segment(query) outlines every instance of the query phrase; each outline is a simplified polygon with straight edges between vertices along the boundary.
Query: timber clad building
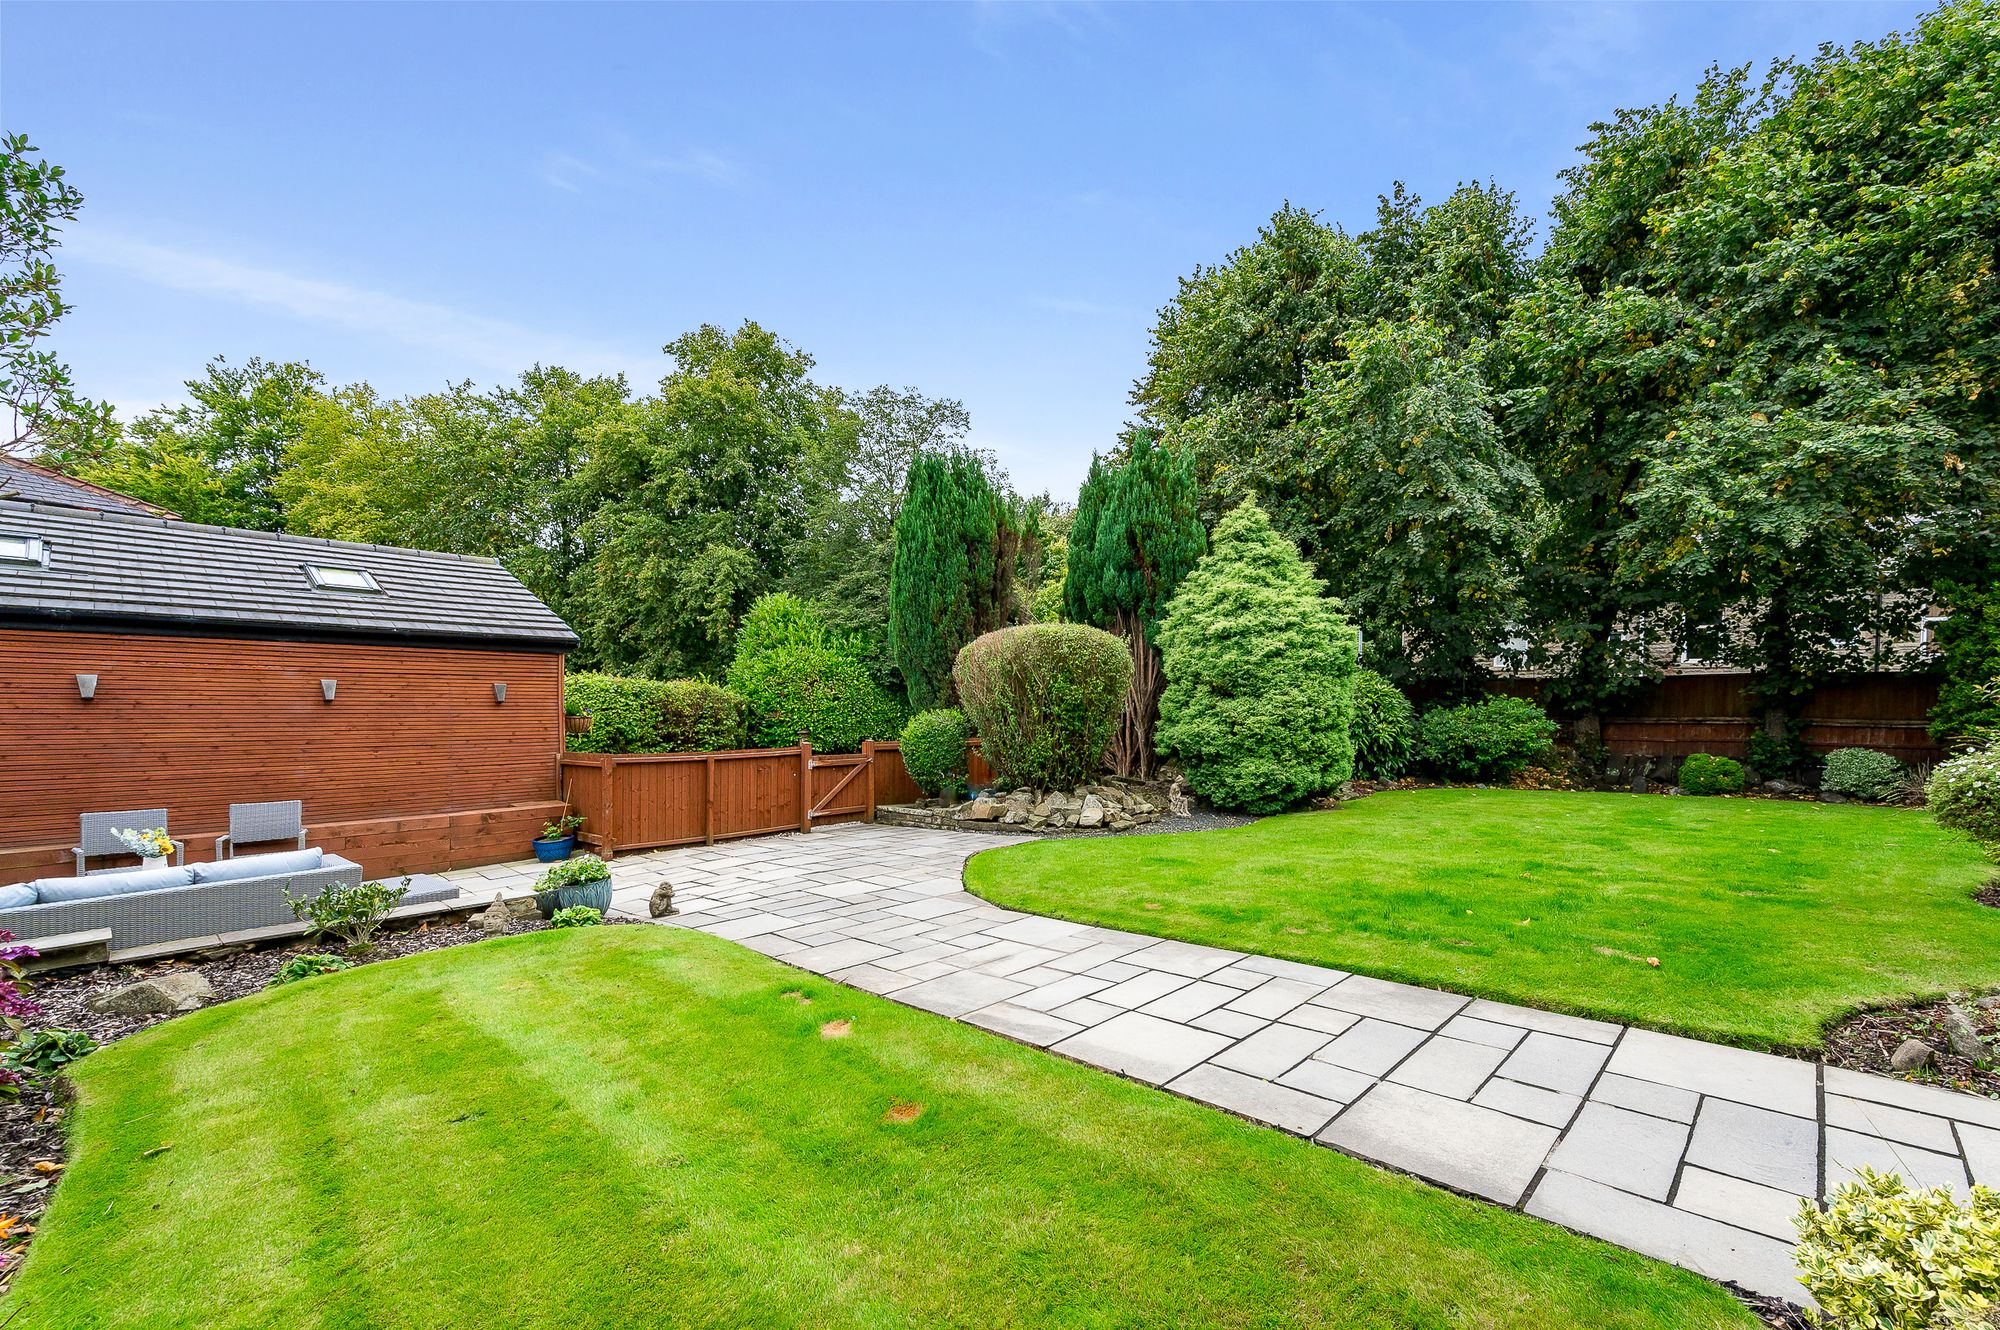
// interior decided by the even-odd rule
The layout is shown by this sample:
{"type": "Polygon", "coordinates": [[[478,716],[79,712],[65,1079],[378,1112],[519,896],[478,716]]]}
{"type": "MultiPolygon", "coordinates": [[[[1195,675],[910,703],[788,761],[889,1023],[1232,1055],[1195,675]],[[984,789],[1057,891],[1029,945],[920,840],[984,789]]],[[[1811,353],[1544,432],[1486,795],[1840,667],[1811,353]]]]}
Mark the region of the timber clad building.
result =
{"type": "Polygon", "coordinates": [[[164,807],[191,861],[209,858],[232,802],[302,799],[312,843],[359,862],[371,877],[522,858],[544,822],[558,814],[564,654],[577,643],[569,628],[494,560],[205,526],[31,465],[0,456],[0,880],[68,870],[82,812],[164,807]]]}

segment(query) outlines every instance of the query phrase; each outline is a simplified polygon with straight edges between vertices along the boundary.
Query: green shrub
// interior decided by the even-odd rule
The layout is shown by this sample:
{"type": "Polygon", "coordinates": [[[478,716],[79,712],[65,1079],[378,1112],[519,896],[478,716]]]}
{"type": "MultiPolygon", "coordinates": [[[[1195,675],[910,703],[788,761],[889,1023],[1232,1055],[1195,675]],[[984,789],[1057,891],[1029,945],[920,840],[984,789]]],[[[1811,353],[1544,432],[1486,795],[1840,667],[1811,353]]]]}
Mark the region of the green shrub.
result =
{"type": "Polygon", "coordinates": [[[1950,614],[1937,626],[1936,637],[1944,672],[1937,703],[1930,712],[1931,734],[1941,744],[1949,744],[2000,726],[2000,578],[1988,583],[1957,583],[1940,586],[1939,593],[1950,614]]]}
{"type": "Polygon", "coordinates": [[[557,909],[550,916],[551,927],[559,929],[593,926],[601,924],[603,920],[603,913],[594,907],[583,905],[579,905],[557,909]]]}
{"type": "Polygon", "coordinates": [[[284,895],[296,918],[307,923],[314,938],[331,934],[345,941],[350,955],[366,952],[388,913],[398,905],[409,889],[410,879],[406,876],[399,887],[391,888],[378,881],[364,882],[355,886],[330,886],[315,897],[294,898],[286,888],[284,895]]]}
{"type": "Polygon", "coordinates": [[[782,647],[803,646],[839,650],[858,657],[863,649],[859,643],[833,629],[814,605],[789,593],[777,592],[760,596],[745,613],[740,623],[733,660],[746,660],[782,647]]]}
{"type": "Polygon", "coordinates": [[[1857,1169],[1858,1180],[1834,1189],[1822,1214],[1810,1201],[1801,1202],[1798,1221],[1801,1236],[1795,1257],[1800,1279],[1819,1304],[1822,1325],[1871,1330],[1935,1330],[1988,1325],[1987,1313],[2000,1298],[2000,1192],[1974,1185],[1965,1201],[1957,1200],[1948,1186],[1913,1190],[1899,1176],[1857,1169]]]}
{"type": "Polygon", "coordinates": [[[982,754],[1003,784],[1071,789],[1098,771],[1121,714],[1133,669],[1125,643],[1103,630],[1077,624],[1034,624],[997,630],[975,639],[959,652],[953,674],[963,709],[982,737],[982,754]]]}
{"type": "Polygon", "coordinates": [[[1445,779],[1489,782],[1511,780],[1549,747],[1559,728],[1537,704],[1524,698],[1496,694],[1477,703],[1432,709],[1423,716],[1419,728],[1418,757],[1445,779]]]}
{"type": "Polygon", "coordinates": [[[1354,768],[1356,777],[1390,781],[1403,775],[1414,759],[1417,736],[1416,710],[1400,690],[1375,671],[1360,668],[1355,675],[1353,724],[1351,730],[1355,748],[1354,768]]]}
{"type": "Polygon", "coordinates": [[[354,962],[339,956],[324,953],[291,956],[282,963],[267,982],[266,988],[280,987],[316,976],[354,968],[354,962]]]}
{"type": "Polygon", "coordinates": [[[893,738],[901,728],[902,712],[894,698],[875,681],[862,661],[842,650],[791,644],[739,661],[732,667],[729,684],[749,701],[751,740],[759,746],[785,747],[797,742],[798,732],[805,731],[818,750],[836,753],[858,752],[863,740],[893,738]]]}
{"type": "Polygon", "coordinates": [[[565,709],[568,714],[590,714],[592,723],[588,732],[566,736],[570,751],[608,753],[687,752],[718,751],[746,747],[747,701],[724,687],[702,680],[660,680],[580,672],[565,679],[565,709]]]}
{"type": "Polygon", "coordinates": [[[1684,758],[1676,784],[1689,795],[1708,796],[1739,793],[1744,789],[1746,777],[1742,763],[1727,757],[1697,753],[1684,758]]]}
{"type": "Polygon", "coordinates": [[[1821,782],[1822,790],[1878,802],[1897,792],[1907,774],[1903,764],[1890,755],[1865,748],[1844,748],[1827,755],[1821,782]]]}
{"type": "Polygon", "coordinates": [[[1983,846],[1994,858],[2000,858],[2000,744],[1963,754],[1937,765],[1926,786],[1926,804],[1938,825],[1967,836],[1983,846]]]}
{"type": "Polygon", "coordinates": [[[534,888],[538,892],[602,881],[611,878],[611,871],[606,863],[595,854],[582,854],[556,864],[545,872],[534,888]]]}
{"type": "Polygon", "coordinates": [[[1761,727],[1755,730],[1746,741],[1745,758],[1748,765],[1764,780],[1779,779],[1799,771],[1811,756],[1802,737],[1802,726],[1795,720],[1788,720],[1782,736],[1774,737],[1761,727]]]}
{"type": "Polygon", "coordinates": [[[971,729],[964,715],[956,709],[940,709],[917,713],[901,731],[900,748],[904,766],[915,783],[927,793],[947,795],[965,785],[967,778],[967,741],[971,729]]]}
{"type": "Polygon", "coordinates": [[[1157,634],[1165,677],[1157,736],[1161,751],[1178,759],[1193,790],[1219,806],[1269,813],[1338,786],[1353,774],[1356,753],[1352,736],[1358,635],[1290,541],[1273,529],[1262,509],[1248,500],[1223,517],[1214,531],[1210,550],[1185,577],[1157,634]]]}
{"type": "Polygon", "coordinates": [[[50,1078],[95,1050],[99,1046],[86,1031],[57,1028],[43,1028],[35,1031],[9,1047],[0,1062],[6,1069],[38,1078],[50,1078]]]}

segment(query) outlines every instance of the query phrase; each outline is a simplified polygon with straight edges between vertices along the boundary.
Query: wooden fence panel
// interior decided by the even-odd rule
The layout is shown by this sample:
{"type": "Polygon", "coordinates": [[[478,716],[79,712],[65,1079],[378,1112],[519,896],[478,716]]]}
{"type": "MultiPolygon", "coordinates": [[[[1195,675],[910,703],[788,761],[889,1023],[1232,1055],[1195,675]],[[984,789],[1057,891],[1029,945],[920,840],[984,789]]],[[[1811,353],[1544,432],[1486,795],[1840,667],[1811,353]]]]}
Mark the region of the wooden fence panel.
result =
{"type": "MultiPolygon", "coordinates": [[[[625,755],[565,753],[561,760],[563,792],[573,812],[585,818],[579,840],[601,855],[792,831],[849,821],[872,820],[879,804],[914,801],[923,795],[907,775],[896,743],[870,743],[858,754],[815,754],[808,746],[710,753],[625,755]]],[[[975,740],[970,740],[967,764],[975,784],[993,779],[975,740]]]]}
{"type": "Polygon", "coordinates": [[[801,812],[800,752],[799,748],[716,755],[714,838],[721,839],[799,829],[801,812]]]}
{"type": "MultiPolygon", "coordinates": [[[[1669,676],[1639,693],[1626,708],[1602,718],[1602,736],[1607,749],[1617,755],[1682,756],[1697,752],[1741,758],[1760,720],[1742,674],[1669,676]]],[[[1884,674],[1829,681],[1817,687],[1801,706],[1802,740],[1811,751],[1822,753],[1845,747],[1872,747],[1911,764],[1933,763],[1945,754],[1929,737],[1927,715],[1939,695],[1940,679],[1928,674],[1884,674]]],[[[1540,691],[1535,680],[1506,680],[1493,690],[1533,698],[1540,691]]]]}

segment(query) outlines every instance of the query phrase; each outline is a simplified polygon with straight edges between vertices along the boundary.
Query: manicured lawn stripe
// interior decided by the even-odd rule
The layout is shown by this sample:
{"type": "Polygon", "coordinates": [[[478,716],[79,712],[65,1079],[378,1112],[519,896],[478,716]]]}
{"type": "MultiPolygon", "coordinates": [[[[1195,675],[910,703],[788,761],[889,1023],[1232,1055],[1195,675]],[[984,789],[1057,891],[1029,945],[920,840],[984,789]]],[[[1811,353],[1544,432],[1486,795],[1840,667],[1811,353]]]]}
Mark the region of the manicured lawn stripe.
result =
{"type": "Polygon", "coordinates": [[[538,933],[366,967],[179,1019],[80,1063],[75,1159],[3,1315],[12,1327],[296,1327],[1009,1326],[1750,1327],[1728,1296],[1687,1273],[1423,1185],[1149,1089],[789,969],[716,938],[653,927],[538,933]],[[912,1124],[883,1120],[899,1100],[924,1106],[912,1124]],[[822,1039],[822,1023],[853,1020],[849,1038],[822,1039]]]}
{"type": "Polygon", "coordinates": [[[1246,827],[1191,835],[1046,841],[985,852],[968,863],[968,887],[1009,908],[1357,971],[1362,973],[1758,1047],[1815,1048],[1825,1024],[1863,1006],[1954,990],[2000,987],[2000,913],[1970,899],[1995,867],[1913,810],[1815,803],[1435,788],[1379,794],[1332,811],[1273,818],[1246,827]]]}

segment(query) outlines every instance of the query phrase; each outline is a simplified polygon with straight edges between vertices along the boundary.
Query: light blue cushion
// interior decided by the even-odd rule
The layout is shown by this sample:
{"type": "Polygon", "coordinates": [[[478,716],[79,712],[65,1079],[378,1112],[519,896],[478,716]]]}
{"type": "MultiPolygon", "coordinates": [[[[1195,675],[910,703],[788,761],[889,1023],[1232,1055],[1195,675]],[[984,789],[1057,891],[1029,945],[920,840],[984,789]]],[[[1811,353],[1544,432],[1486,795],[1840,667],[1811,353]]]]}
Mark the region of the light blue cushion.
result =
{"type": "Polygon", "coordinates": [[[190,866],[196,883],[208,883],[278,876],[317,870],[323,866],[323,852],[317,847],[306,849],[247,856],[190,866]]]}
{"type": "Polygon", "coordinates": [[[11,908],[35,904],[38,898],[33,883],[0,886],[0,908],[11,908]]]}
{"type": "Polygon", "coordinates": [[[39,903],[45,904],[93,899],[107,896],[188,886],[193,880],[189,869],[169,867],[159,869],[104,872],[83,877],[43,878],[33,883],[39,903]]]}

